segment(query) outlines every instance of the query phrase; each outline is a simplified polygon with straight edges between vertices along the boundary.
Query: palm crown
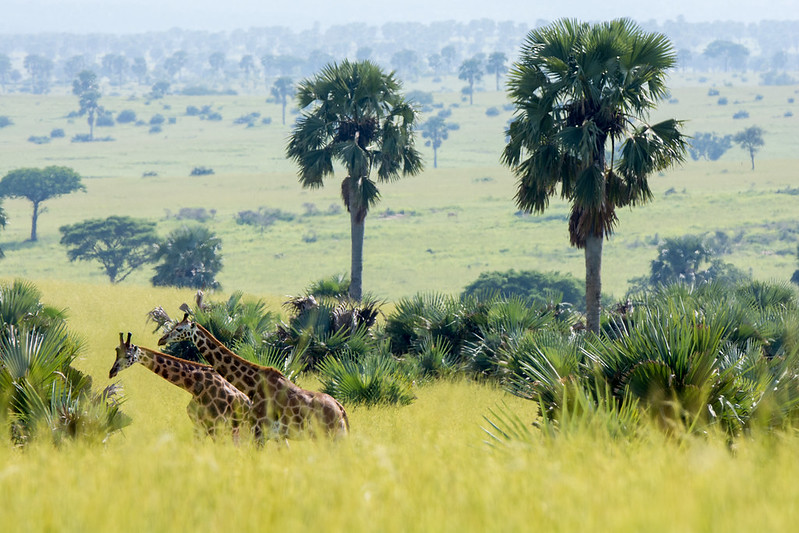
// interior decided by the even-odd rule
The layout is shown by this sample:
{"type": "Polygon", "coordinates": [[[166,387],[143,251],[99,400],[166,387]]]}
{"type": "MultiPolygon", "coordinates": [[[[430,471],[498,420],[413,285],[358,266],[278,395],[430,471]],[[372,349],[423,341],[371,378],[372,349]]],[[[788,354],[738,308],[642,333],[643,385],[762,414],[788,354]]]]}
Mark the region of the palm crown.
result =
{"type": "Polygon", "coordinates": [[[400,93],[401,86],[392,73],[384,74],[379,67],[370,61],[345,62],[328,65],[315,78],[305,80],[299,84],[297,95],[299,105],[304,110],[293,131],[287,149],[287,155],[298,163],[300,180],[304,187],[314,188],[322,186],[324,177],[334,173],[334,160],[343,165],[348,173],[342,185],[343,200],[350,211],[357,210],[364,218],[367,210],[379,200],[379,192],[374,181],[370,179],[371,171],[376,168],[378,181],[391,181],[403,175],[417,174],[422,168],[420,155],[414,147],[413,130],[416,112],[400,93]]]}
{"type": "Polygon", "coordinates": [[[518,110],[508,129],[509,140],[502,157],[520,179],[516,199],[520,208],[536,212],[544,211],[560,183],[560,196],[573,202],[570,229],[572,244],[583,248],[586,236],[605,237],[612,233],[616,218],[615,207],[642,203],[652,199],[646,176],[684,159],[685,140],[679,130],[680,122],[672,119],[651,125],[646,122],[649,112],[667,93],[665,82],[666,70],[675,65],[676,55],[667,38],[661,34],[643,32],[630,20],[620,19],[595,25],[563,20],[530,33],[523,47],[521,58],[509,74],[509,92],[518,110]],[[611,163],[606,165],[606,151],[610,155],[611,163]]]}

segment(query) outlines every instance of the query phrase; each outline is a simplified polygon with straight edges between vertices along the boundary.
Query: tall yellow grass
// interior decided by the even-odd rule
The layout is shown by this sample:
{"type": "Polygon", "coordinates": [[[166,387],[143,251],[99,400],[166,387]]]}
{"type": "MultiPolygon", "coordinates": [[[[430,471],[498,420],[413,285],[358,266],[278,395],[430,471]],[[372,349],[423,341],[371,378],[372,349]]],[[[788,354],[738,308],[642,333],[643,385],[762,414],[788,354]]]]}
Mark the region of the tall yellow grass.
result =
{"type": "MultiPolygon", "coordinates": [[[[597,531],[791,531],[798,522],[799,435],[743,438],[731,451],[723,440],[713,437],[673,441],[653,432],[629,444],[588,433],[496,449],[485,444],[484,415],[501,401],[524,420],[533,421],[536,405],[510,396],[493,386],[465,381],[443,382],[417,389],[418,400],[408,407],[350,408],[351,437],[338,443],[299,441],[280,449],[274,442],[260,450],[248,444],[236,447],[228,439],[196,441],[184,410],[189,396],[138,365],[119,375],[128,399],[124,408],[134,423],[101,447],[74,443],[57,449],[41,442],[21,451],[0,442],[0,531],[305,531],[346,532],[597,531]]],[[[114,287],[102,288],[42,282],[45,302],[70,307],[72,329],[85,334],[88,348],[79,365],[94,376],[96,388],[106,385],[118,331],[131,329],[142,344],[155,338],[144,323],[144,313],[154,305],[175,305],[185,298],[180,291],[114,287]]]]}

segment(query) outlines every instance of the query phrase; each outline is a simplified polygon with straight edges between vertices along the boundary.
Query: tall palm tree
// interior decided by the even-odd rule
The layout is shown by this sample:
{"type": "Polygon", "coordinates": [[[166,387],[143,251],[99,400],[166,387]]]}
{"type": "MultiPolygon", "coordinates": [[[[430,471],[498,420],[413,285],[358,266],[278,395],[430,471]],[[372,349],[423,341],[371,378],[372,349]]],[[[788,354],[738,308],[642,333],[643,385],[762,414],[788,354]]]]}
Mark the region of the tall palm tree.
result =
{"type": "Polygon", "coordinates": [[[286,76],[283,76],[276,79],[271,89],[271,93],[276,102],[280,103],[282,106],[282,124],[285,125],[286,121],[286,111],[287,99],[293,95],[295,90],[293,82],[291,78],[286,76]]]}
{"type": "Polygon", "coordinates": [[[507,132],[509,140],[502,155],[503,162],[511,168],[518,178],[518,188],[515,199],[520,208],[532,212],[542,213],[560,187],[560,197],[571,202],[569,228],[571,244],[585,250],[587,328],[597,333],[599,328],[601,281],[601,260],[603,240],[611,235],[617,220],[617,207],[638,205],[653,199],[647,180],[650,174],[684,160],[686,145],[679,120],[670,119],[654,124],[647,124],[648,113],[667,93],[665,72],[676,64],[676,54],[669,40],[663,34],[643,32],[634,22],[622,19],[592,25],[564,19],[529,33],[521,51],[520,58],[509,73],[508,90],[517,110],[507,132]]]}
{"type": "Polygon", "coordinates": [[[325,177],[334,175],[334,161],[340,163],[347,173],[341,184],[342,198],[350,214],[351,228],[351,281],[349,296],[358,302],[362,295],[363,247],[365,221],[369,208],[376,204],[380,197],[376,182],[372,178],[372,170],[376,171],[377,182],[387,182],[397,179],[402,175],[414,175],[422,170],[421,156],[414,146],[413,128],[418,114],[401,93],[401,84],[392,73],[386,74],[372,61],[344,62],[328,64],[315,77],[304,80],[299,84],[297,98],[302,114],[295,124],[287,146],[287,156],[299,164],[299,179],[304,188],[321,188],[325,177]]]}

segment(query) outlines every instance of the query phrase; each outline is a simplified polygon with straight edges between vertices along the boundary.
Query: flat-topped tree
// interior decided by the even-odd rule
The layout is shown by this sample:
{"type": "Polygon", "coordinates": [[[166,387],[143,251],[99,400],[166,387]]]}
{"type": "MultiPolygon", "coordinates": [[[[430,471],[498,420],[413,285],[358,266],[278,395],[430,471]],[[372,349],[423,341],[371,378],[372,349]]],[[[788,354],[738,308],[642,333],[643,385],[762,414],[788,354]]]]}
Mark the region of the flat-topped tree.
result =
{"type": "Polygon", "coordinates": [[[351,280],[349,296],[355,300],[361,300],[362,294],[363,247],[365,219],[369,209],[379,201],[380,196],[376,182],[389,182],[405,175],[418,174],[422,168],[421,156],[415,148],[413,132],[417,114],[401,93],[401,84],[392,73],[386,74],[375,64],[369,61],[350,62],[346,60],[339,64],[329,64],[313,78],[304,80],[298,85],[297,100],[302,112],[291,133],[287,148],[287,156],[298,164],[300,182],[304,188],[317,188],[323,186],[323,178],[334,175],[334,162],[341,163],[347,174],[341,184],[341,194],[351,218],[351,280]],[[377,181],[371,178],[375,170],[377,181]]]}
{"type": "Polygon", "coordinates": [[[67,247],[67,254],[70,261],[99,261],[112,283],[117,283],[125,279],[135,270],[153,260],[156,247],[159,243],[155,222],[124,216],[111,216],[104,219],[91,219],[75,224],[62,226],[59,230],[62,235],[60,243],[67,247]]]}
{"type": "Polygon", "coordinates": [[[550,199],[557,194],[572,204],[569,228],[571,244],[585,251],[586,281],[586,326],[590,331],[599,332],[601,281],[601,261],[603,240],[612,234],[617,219],[616,208],[642,204],[653,198],[647,180],[650,175],[684,159],[686,140],[680,130],[681,123],[671,118],[653,125],[646,122],[651,109],[667,95],[666,72],[676,64],[676,55],[669,40],[662,34],[645,32],[632,22],[623,18],[595,25],[564,19],[529,33],[520,54],[509,75],[508,90],[517,111],[507,130],[508,140],[501,159],[518,177],[516,204],[525,211],[541,213],[548,207],[550,199]]]}
{"type": "Polygon", "coordinates": [[[37,226],[40,204],[46,200],[81,190],[85,191],[85,187],[82,183],[80,175],[70,168],[59,166],[49,166],[42,169],[38,168],[23,168],[14,170],[10,172],[0,180],[0,197],[26,198],[32,202],[33,208],[30,241],[37,241],[37,226]]]}

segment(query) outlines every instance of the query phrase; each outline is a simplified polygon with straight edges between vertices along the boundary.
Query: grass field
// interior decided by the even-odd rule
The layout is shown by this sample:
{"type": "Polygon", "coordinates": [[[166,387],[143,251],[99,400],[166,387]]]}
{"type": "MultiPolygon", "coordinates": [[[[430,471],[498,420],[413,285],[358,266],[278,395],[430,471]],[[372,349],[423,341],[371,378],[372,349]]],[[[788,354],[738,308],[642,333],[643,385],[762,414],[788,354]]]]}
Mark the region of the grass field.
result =
{"type": "MultiPolygon", "coordinates": [[[[551,440],[535,435],[531,443],[493,448],[486,444],[489,412],[504,405],[527,423],[535,419],[535,404],[506,394],[494,386],[465,381],[444,381],[416,388],[417,401],[406,407],[348,408],[352,430],[349,438],[336,444],[300,441],[280,450],[273,442],[261,451],[247,444],[236,447],[226,440],[196,442],[184,409],[190,396],[138,365],[118,375],[127,397],[124,409],[134,422],[104,445],[68,444],[57,450],[45,442],[20,450],[0,445],[0,520],[4,531],[267,531],[565,531],[791,531],[799,517],[795,502],[799,494],[799,434],[761,435],[739,440],[732,451],[718,435],[671,441],[658,432],[646,433],[628,443],[586,430],[551,440]]],[[[41,282],[44,301],[57,306],[70,301],[70,327],[84,337],[87,347],[77,366],[93,375],[96,387],[106,386],[118,330],[132,330],[138,343],[153,345],[156,338],[144,323],[143,314],[153,304],[170,304],[181,297],[177,291],[122,286],[98,288],[92,284],[41,282]]]]}
{"type": "MultiPolygon", "coordinates": [[[[467,381],[443,381],[415,388],[417,400],[408,407],[348,408],[352,435],[338,444],[295,442],[287,449],[195,440],[185,409],[189,396],[138,365],[119,375],[127,400],[123,408],[134,422],[103,446],[34,444],[23,451],[0,445],[1,531],[437,531],[791,531],[799,519],[799,434],[743,437],[731,450],[718,435],[671,441],[656,431],[626,443],[587,431],[549,440],[534,432],[533,442],[494,449],[486,444],[489,411],[504,405],[527,424],[536,418],[536,404],[511,396],[495,386],[467,381]]],[[[158,220],[162,235],[183,223],[173,217],[183,206],[216,209],[209,226],[223,238],[225,265],[220,277],[226,291],[242,290],[278,311],[285,295],[298,293],[311,281],[349,268],[348,220],[345,214],[302,216],[309,202],[322,211],[339,202],[336,182],[319,191],[302,191],[282,151],[289,128],[279,125],[279,108],[260,96],[172,97],[150,103],[124,95],[103,97],[102,104],[116,112],[130,107],[145,121],[156,112],[177,119],[159,134],[147,134],[148,126],[120,125],[95,132],[116,138],[110,143],[70,144],[70,136],[88,131],[84,121],[63,118],[77,105],[74,96],[2,95],[0,111],[16,124],[0,130],[0,174],[22,166],[69,165],[84,176],[88,191],[50,201],[40,220],[40,243],[29,243],[30,204],[18,199],[3,202],[11,221],[0,237],[6,256],[0,263],[0,279],[29,278],[42,290],[44,303],[69,310],[69,328],[84,337],[85,349],[76,366],[93,377],[95,388],[106,387],[119,331],[132,331],[136,343],[154,348],[156,337],[144,314],[158,304],[170,311],[192,296],[190,291],[151,288],[144,270],[114,287],[94,264],[69,263],[59,242],[59,225],[118,213],[158,220]],[[233,214],[262,205],[296,213],[296,220],[260,230],[235,224],[233,214]],[[217,107],[225,120],[212,123],[183,115],[187,104],[217,107]],[[232,124],[234,118],[253,111],[272,117],[274,123],[250,128],[232,124]],[[26,142],[28,135],[46,135],[54,128],[65,128],[66,137],[41,146],[26,142]],[[214,176],[189,177],[194,165],[215,168],[214,176]]],[[[439,168],[383,187],[383,201],[367,220],[365,289],[390,300],[421,291],[458,292],[484,270],[529,269],[582,273],[582,254],[568,247],[565,206],[555,202],[544,216],[517,216],[513,203],[514,179],[498,162],[508,110],[487,118],[485,108],[504,104],[502,93],[477,92],[472,108],[463,103],[452,80],[434,98],[453,109],[451,120],[461,125],[439,152],[439,168]]],[[[603,275],[607,291],[622,296],[629,278],[646,272],[658,238],[719,230],[735,238],[735,250],[726,259],[762,278],[787,279],[796,268],[797,197],[776,191],[798,187],[794,134],[797,117],[785,117],[797,87],[756,87],[736,79],[703,81],[681,77],[671,91],[679,103],[665,105],[659,114],[687,119],[686,131],[733,133],[755,123],[766,129],[765,144],[752,173],[745,152],[735,147],[718,162],[692,162],[652,179],[656,200],[649,206],[621,213],[617,234],[606,244],[603,275]],[[713,83],[732,103],[720,107],[706,92],[713,83]],[[751,112],[748,121],[730,118],[740,107],[751,112]]],[[[300,384],[317,389],[312,377],[300,384]]]]}
{"type": "MultiPolygon", "coordinates": [[[[40,243],[29,243],[30,203],[22,199],[3,202],[11,221],[0,237],[6,256],[1,265],[5,275],[41,279],[67,279],[103,285],[108,280],[95,263],[68,263],[57,228],[89,218],[121,214],[158,220],[162,235],[187,221],[174,218],[181,208],[203,208],[216,214],[206,224],[222,238],[225,266],[219,277],[225,289],[260,295],[297,294],[310,281],[349,269],[349,220],[344,214],[304,216],[310,203],[324,214],[330,205],[339,206],[338,176],[320,191],[302,190],[283,151],[290,126],[280,126],[280,107],[259,96],[169,96],[157,102],[124,94],[104,97],[100,102],[116,112],[130,108],[145,122],[157,113],[176,120],[157,134],[148,133],[149,126],[120,125],[96,129],[96,136],[113,135],[115,142],[69,143],[74,134],[87,132],[86,120],[64,118],[77,105],[74,95],[4,95],[0,102],[0,115],[10,116],[15,124],[0,131],[0,174],[21,166],[70,165],[85,177],[87,192],[51,200],[40,220],[40,243]],[[264,206],[294,213],[293,222],[279,222],[263,230],[235,224],[234,214],[264,206]],[[223,121],[206,121],[184,115],[188,105],[209,105],[223,115],[223,121]],[[256,111],[273,121],[250,128],[232,123],[235,118],[256,111]],[[46,135],[54,128],[64,128],[66,136],[41,146],[25,141],[29,135],[46,135]],[[194,166],[214,168],[213,176],[188,176],[194,166]],[[157,172],[157,177],[141,177],[144,172],[157,172]]],[[[380,297],[394,299],[421,291],[458,292],[483,271],[515,269],[557,270],[583,276],[582,252],[568,247],[565,206],[556,201],[543,216],[519,216],[513,202],[515,179],[499,162],[505,124],[510,115],[503,92],[477,92],[473,107],[462,101],[457,80],[447,80],[439,86],[419,85],[424,89],[435,89],[434,100],[453,110],[449,120],[461,126],[439,150],[439,168],[431,169],[432,151],[419,143],[428,165],[422,175],[382,186],[382,200],[366,221],[364,288],[380,297]],[[485,116],[488,106],[500,109],[499,116],[485,116]]],[[[663,104],[654,118],[674,117],[686,120],[685,132],[734,133],[754,124],[765,129],[765,145],[756,157],[756,170],[751,172],[747,153],[735,146],[717,162],[689,162],[651,180],[656,199],[651,205],[621,212],[617,234],[605,245],[603,276],[605,291],[621,298],[630,278],[646,273],[659,237],[720,231],[737,238],[732,254],[722,258],[764,279],[788,279],[796,267],[796,196],[776,192],[798,186],[794,137],[798,116],[784,116],[795,107],[796,87],[760,87],[733,77],[700,81],[683,75],[672,82],[673,103],[663,104]],[[723,106],[707,93],[711,85],[730,101],[723,106]],[[731,115],[744,108],[751,114],[749,119],[734,120],[731,115]]],[[[123,283],[146,286],[152,273],[149,269],[138,272],[123,283]]]]}

